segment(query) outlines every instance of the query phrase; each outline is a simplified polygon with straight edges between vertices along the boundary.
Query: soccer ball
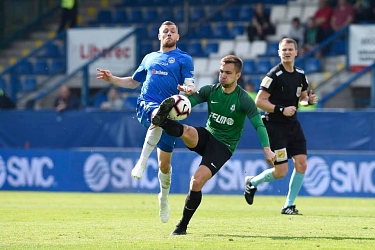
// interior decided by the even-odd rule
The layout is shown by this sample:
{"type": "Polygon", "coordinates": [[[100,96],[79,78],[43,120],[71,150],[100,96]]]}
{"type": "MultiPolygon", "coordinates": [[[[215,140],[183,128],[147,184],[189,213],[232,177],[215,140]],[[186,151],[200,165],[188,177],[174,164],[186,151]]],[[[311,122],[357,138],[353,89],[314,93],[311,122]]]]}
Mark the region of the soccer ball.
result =
{"type": "Polygon", "coordinates": [[[175,103],[173,107],[169,113],[169,118],[173,120],[182,120],[186,118],[187,118],[191,111],[191,104],[189,100],[186,96],[182,95],[174,95],[172,96],[175,100],[175,103]]]}

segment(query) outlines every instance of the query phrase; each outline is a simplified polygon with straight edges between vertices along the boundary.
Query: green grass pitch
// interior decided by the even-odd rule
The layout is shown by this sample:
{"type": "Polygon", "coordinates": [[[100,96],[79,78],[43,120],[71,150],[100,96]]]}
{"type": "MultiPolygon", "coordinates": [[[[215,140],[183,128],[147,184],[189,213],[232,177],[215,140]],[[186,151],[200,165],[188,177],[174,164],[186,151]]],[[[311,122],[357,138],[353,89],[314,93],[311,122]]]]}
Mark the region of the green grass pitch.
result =
{"type": "Polygon", "coordinates": [[[203,195],[203,199],[188,228],[188,234],[184,236],[170,236],[180,218],[186,195],[170,195],[171,217],[168,223],[162,224],[158,217],[158,209],[157,194],[71,193],[26,192],[10,192],[0,191],[0,249],[228,249],[289,249],[375,249],[375,199],[345,198],[298,197],[296,203],[303,216],[280,215],[280,211],[286,197],[278,196],[256,196],[253,206],[247,205],[243,196],[227,195],[203,195]]]}

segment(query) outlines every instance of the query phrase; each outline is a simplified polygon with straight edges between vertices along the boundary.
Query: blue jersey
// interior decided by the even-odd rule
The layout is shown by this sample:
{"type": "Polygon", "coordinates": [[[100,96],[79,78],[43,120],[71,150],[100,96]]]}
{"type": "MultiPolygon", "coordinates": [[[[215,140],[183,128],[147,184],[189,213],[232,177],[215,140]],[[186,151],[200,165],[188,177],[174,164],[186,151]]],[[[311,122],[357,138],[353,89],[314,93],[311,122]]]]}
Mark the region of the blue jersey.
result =
{"type": "Polygon", "coordinates": [[[179,93],[176,85],[184,83],[185,78],[194,78],[194,66],[192,58],[188,53],[184,52],[177,48],[176,49],[165,53],[158,51],[146,55],[143,59],[137,70],[133,74],[132,78],[137,81],[143,83],[139,100],[140,101],[161,103],[165,99],[171,96],[179,93]]]}

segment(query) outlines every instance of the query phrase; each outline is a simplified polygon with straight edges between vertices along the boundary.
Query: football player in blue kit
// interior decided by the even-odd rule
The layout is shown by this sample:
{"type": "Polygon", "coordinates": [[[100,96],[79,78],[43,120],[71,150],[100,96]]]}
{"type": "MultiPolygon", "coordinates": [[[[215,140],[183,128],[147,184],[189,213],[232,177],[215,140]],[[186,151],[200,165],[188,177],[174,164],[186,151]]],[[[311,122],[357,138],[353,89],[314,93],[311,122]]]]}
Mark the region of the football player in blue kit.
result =
{"type": "Polygon", "coordinates": [[[159,202],[159,215],[162,222],[165,223],[169,220],[170,212],[168,201],[168,196],[170,188],[172,171],[171,162],[172,153],[175,143],[176,138],[168,135],[159,127],[150,130],[151,120],[152,116],[156,113],[161,102],[165,99],[171,96],[179,93],[178,86],[182,86],[187,94],[195,92],[194,79],[194,64],[191,56],[177,47],[177,42],[179,38],[178,28],[174,22],[166,21],[160,25],[158,37],[160,41],[160,50],[146,55],[137,69],[132,76],[126,77],[119,77],[112,75],[109,70],[97,69],[97,79],[101,79],[121,87],[126,88],[135,89],[142,83],[141,93],[138,98],[136,111],[139,122],[148,129],[145,138],[139,161],[138,161],[133,169],[131,174],[133,178],[140,179],[147,166],[147,162],[150,155],[156,145],[159,168],[158,176],[160,185],[160,192],[158,196],[159,202]]]}

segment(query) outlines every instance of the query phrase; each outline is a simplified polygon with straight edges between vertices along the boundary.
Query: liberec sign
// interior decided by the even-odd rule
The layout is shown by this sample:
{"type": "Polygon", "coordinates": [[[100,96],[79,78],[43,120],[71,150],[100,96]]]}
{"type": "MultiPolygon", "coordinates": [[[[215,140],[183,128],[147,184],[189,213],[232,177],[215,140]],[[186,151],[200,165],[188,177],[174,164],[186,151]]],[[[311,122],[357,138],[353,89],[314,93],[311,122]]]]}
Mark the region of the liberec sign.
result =
{"type": "MultiPolygon", "coordinates": [[[[159,186],[157,176],[158,167],[155,151],[151,156],[148,163],[148,167],[141,180],[132,179],[130,174],[139,154],[138,150],[50,150],[40,150],[0,149],[0,190],[67,191],[98,192],[120,192],[159,193],[159,186]]],[[[375,161],[371,154],[340,154],[334,153],[310,153],[308,157],[308,168],[300,195],[306,196],[375,197],[375,161]]],[[[254,175],[269,167],[263,159],[262,152],[247,151],[243,150],[235,153],[230,161],[205,185],[203,192],[213,194],[225,194],[242,195],[244,186],[244,176],[249,175],[254,175]]],[[[190,177],[200,163],[201,157],[187,150],[179,150],[174,153],[172,162],[173,174],[171,193],[185,193],[189,186],[190,177]]],[[[290,175],[292,171],[292,163],[290,166],[289,175],[283,179],[259,185],[257,195],[286,195],[290,175]]]]}

